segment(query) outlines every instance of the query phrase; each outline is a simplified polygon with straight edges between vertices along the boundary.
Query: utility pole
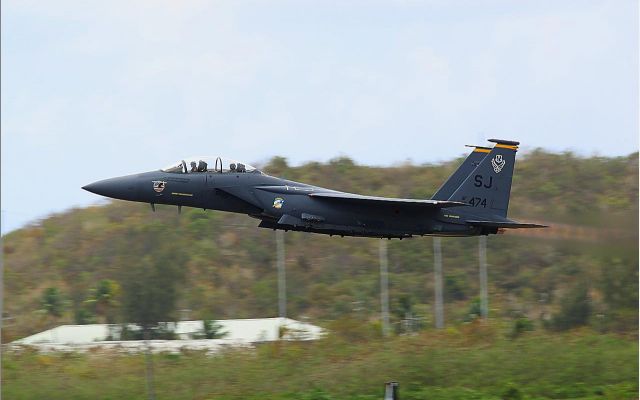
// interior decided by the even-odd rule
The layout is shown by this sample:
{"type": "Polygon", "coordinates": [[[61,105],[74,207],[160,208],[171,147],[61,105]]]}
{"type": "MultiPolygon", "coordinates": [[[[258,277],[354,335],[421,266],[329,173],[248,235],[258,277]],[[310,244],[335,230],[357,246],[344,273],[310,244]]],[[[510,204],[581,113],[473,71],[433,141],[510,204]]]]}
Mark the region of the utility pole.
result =
{"type": "Polygon", "coordinates": [[[482,234],[479,238],[479,266],[480,288],[480,301],[481,315],[484,320],[487,320],[488,316],[488,294],[487,283],[488,285],[487,269],[486,254],[487,236],[482,234]]]}
{"type": "Polygon", "coordinates": [[[436,328],[440,329],[444,327],[443,302],[443,283],[442,266],[441,243],[441,237],[433,237],[434,257],[434,269],[435,277],[434,275],[435,309],[435,324],[436,328]]]}
{"type": "Polygon", "coordinates": [[[389,309],[388,286],[388,262],[387,241],[381,238],[379,248],[380,274],[380,286],[382,331],[383,336],[388,336],[390,332],[389,323],[389,309]]]}
{"type": "Polygon", "coordinates": [[[277,261],[278,279],[278,300],[279,318],[286,318],[286,287],[285,264],[284,231],[280,230],[275,230],[276,238],[277,261]]]}
{"type": "Polygon", "coordinates": [[[154,377],[153,362],[149,328],[144,326],[144,337],[146,344],[145,354],[146,374],[146,383],[148,398],[150,400],[155,400],[156,397],[155,394],[154,377]]]}
{"type": "MultiPolygon", "coordinates": [[[[143,333],[143,338],[145,342],[145,375],[146,385],[148,400],[156,400],[153,359],[151,340],[150,328],[148,322],[144,322],[142,325],[143,333]]],[[[152,208],[154,212],[153,218],[156,220],[160,219],[155,211],[155,207],[152,203],[152,208]]]]}

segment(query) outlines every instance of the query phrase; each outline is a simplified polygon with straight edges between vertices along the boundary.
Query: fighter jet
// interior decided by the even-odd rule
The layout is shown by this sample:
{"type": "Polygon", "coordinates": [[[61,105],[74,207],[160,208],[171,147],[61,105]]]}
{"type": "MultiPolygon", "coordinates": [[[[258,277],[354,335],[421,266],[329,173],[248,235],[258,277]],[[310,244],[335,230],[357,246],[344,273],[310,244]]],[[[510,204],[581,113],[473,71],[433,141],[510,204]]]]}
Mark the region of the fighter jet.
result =
{"type": "Polygon", "coordinates": [[[391,198],[347,193],[271,176],[247,164],[219,157],[198,157],[186,158],[160,170],[103,180],[84,186],[85,190],[107,197],[150,204],[154,212],[156,204],[177,205],[179,210],[184,206],[246,214],[259,220],[258,227],[290,231],[300,231],[331,235],[385,238],[405,238],[415,236],[471,236],[495,234],[507,229],[546,227],[538,224],[516,222],[507,218],[507,214],[516,152],[520,142],[492,139],[493,148],[476,146],[462,164],[430,199],[391,198]]]}

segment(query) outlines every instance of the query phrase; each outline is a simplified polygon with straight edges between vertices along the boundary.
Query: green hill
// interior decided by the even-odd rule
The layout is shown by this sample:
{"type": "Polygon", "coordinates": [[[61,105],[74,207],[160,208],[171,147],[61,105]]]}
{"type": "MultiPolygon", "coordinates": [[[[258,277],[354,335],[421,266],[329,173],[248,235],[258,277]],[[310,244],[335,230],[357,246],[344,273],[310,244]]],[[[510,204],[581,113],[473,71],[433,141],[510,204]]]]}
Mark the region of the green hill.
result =
{"type": "MultiPolygon", "coordinates": [[[[127,291],[160,290],[162,295],[177,299],[173,314],[177,319],[179,310],[189,310],[189,318],[232,318],[276,316],[277,310],[274,232],[257,228],[256,221],[245,216],[186,208],[180,216],[175,207],[161,206],[153,214],[148,205],[115,201],[103,206],[71,210],[5,236],[5,310],[13,319],[3,332],[4,340],[11,340],[56,324],[107,319],[123,322],[127,291]],[[96,287],[107,278],[120,286],[107,313],[96,299],[96,287]],[[47,288],[55,288],[53,296],[59,304],[42,304],[47,288]],[[155,284],[144,286],[143,279],[147,271],[155,271],[155,284]],[[162,273],[152,269],[162,263],[162,273]]],[[[600,331],[637,332],[638,274],[638,153],[616,158],[593,157],[581,158],[570,153],[554,154],[538,150],[520,156],[515,171],[509,216],[524,220],[539,220],[606,233],[594,239],[575,238],[529,237],[508,234],[489,237],[488,244],[491,317],[559,330],[586,324],[600,331]]],[[[307,317],[315,323],[356,320],[375,327],[379,311],[378,239],[342,238],[291,232],[286,234],[288,313],[292,318],[307,317]]],[[[462,160],[435,165],[402,165],[386,168],[355,165],[348,157],[290,168],[284,158],[275,158],[263,168],[266,173],[346,191],[387,196],[428,198],[462,160]]],[[[430,237],[389,242],[392,321],[398,333],[404,329],[401,321],[409,313],[418,319],[416,327],[432,326],[432,243],[430,237]]],[[[477,308],[477,238],[445,238],[443,244],[447,325],[472,320],[477,308]]]]}

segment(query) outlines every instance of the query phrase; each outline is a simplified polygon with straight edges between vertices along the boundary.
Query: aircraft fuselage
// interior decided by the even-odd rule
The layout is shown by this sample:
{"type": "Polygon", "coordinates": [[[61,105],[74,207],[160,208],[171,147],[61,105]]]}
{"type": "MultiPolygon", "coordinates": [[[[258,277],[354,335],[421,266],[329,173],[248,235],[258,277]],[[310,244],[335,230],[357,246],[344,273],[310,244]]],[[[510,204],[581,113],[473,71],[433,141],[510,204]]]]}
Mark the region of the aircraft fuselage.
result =
{"type": "Polygon", "coordinates": [[[147,203],[190,207],[246,214],[261,220],[260,227],[348,236],[389,237],[409,237],[413,235],[470,236],[479,234],[481,229],[465,224],[454,210],[445,208],[424,210],[417,207],[399,207],[395,205],[367,205],[352,203],[334,203],[308,196],[312,193],[331,193],[335,191],[320,187],[278,178],[260,173],[224,173],[212,172],[177,174],[160,171],[153,171],[104,180],[85,186],[86,190],[112,198],[147,203]]]}

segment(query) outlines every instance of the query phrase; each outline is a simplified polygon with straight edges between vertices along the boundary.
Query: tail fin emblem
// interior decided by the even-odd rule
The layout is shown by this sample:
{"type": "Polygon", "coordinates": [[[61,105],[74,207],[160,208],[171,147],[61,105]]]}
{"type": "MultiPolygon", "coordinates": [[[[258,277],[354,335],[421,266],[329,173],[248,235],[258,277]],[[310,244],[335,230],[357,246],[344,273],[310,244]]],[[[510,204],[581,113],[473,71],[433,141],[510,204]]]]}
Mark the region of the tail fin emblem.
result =
{"type": "Polygon", "coordinates": [[[498,173],[502,170],[506,163],[501,154],[497,154],[491,161],[491,163],[495,172],[498,173]]]}

